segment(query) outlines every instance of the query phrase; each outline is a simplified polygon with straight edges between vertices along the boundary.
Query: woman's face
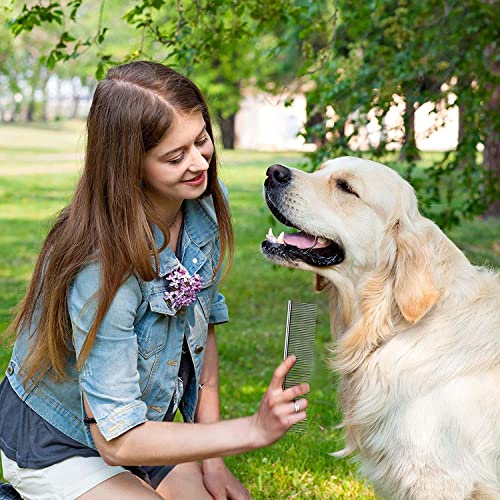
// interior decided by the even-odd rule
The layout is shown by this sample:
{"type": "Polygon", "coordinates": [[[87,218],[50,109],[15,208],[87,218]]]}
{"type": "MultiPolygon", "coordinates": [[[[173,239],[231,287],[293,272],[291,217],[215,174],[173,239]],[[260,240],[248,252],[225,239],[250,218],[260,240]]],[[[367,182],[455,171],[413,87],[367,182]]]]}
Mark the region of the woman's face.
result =
{"type": "Polygon", "coordinates": [[[144,174],[148,192],[156,206],[160,208],[177,210],[184,199],[195,199],[201,196],[207,187],[208,173],[209,164],[214,151],[213,143],[205,127],[205,122],[201,112],[194,112],[190,114],[180,114],[176,113],[171,127],[160,143],[145,154],[144,161],[144,174]]]}

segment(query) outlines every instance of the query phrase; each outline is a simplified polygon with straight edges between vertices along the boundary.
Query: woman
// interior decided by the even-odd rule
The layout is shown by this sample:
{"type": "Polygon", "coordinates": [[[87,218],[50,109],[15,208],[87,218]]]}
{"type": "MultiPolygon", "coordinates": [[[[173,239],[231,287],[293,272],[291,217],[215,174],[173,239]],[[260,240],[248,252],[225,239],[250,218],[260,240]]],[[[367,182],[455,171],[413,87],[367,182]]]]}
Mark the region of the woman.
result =
{"type": "Polygon", "coordinates": [[[221,265],[227,250],[232,258],[232,233],[229,211],[222,187],[217,178],[217,164],[210,118],[203,95],[191,81],[163,65],[149,62],[135,62],[111,69],[96,89],[87,123],[88,138],[84,171],[72,201],[60,214],[43,245],[27,294],[10,329],[18,334],[0,393],[0,445],[4,475],[25,498],[52,499],[80,498],[85,500],[121,494],[129,498],[249,498],[249,494],[225,466],[221,457],[269,445],[284,435],[291,425],[305,418],[306,399],[295,399],[309,391],[305,383],[283,392],[282,381],[295,360],[291,356],[278,367],[255,416],[219,422],[218,364],[214,325],[229,320],[224,298],[218,291],[221,265]],[[189,425],[173,421],[177,408],[189,425]]]}

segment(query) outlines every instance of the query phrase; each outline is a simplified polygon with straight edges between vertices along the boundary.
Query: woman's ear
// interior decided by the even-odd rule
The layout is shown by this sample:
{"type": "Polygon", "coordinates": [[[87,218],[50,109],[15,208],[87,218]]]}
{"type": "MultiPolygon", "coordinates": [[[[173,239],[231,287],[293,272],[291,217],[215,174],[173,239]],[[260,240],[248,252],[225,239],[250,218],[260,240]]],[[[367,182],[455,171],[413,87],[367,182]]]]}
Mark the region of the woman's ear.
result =
{"type": "Polygon", "coordinates": [[[395,225],[397,251],[395,267],[394,298],[402,314],[407,321],[414,324],[424,317],[436,302],[439,296],[433,269],[433,257],[430,245],[426,238],[425,234],[410,222],[403,224],[399,222],[395,225]]]}

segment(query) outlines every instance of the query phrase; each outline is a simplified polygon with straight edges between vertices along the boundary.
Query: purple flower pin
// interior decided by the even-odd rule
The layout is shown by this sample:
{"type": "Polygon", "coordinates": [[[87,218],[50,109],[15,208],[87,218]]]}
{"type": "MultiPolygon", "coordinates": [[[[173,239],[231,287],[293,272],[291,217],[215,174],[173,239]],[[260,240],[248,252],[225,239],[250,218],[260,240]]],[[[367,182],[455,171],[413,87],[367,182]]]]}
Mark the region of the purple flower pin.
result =
{"type": "Polygon", "coordinates": [[[183,266],[180,265],[171,271],[166,277],[169,282],[169,290],[165,292],[163,297],[167,304],[172,307],[177,311],[183,307],[189,306],[192,302],[196,300],[196,294],[202,289],[203,279],[198,273],[191,276],[183,266]]]}

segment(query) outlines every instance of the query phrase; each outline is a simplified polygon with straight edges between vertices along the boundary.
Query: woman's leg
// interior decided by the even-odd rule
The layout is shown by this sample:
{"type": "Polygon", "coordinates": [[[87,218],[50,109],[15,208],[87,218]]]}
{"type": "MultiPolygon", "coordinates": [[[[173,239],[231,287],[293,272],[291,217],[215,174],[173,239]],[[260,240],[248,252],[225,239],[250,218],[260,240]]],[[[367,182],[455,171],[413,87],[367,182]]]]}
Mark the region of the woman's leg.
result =
{"type": "Polygon", "coordinates": [[[158,500],[163,498],[152,487],[122,467],[113,467],[105,463],[101,457],[72,457],[42,469],[21,468],[14,462],[1,453],[2,464],[5,476],[24,498],[34,500],[75,499],[76,498],[87,500],[112,500],[125,498],[158,500]]]}
{"type": "Polygon", "coordinates": [[[128,471],[119,474],[108,479],[94,487],[84,494],[77,498],[80,500],[110,500],[126,498],[145,500],[156,500],[164,498],[160,494],[156,492],[146,483],[128,471]]]}
{"type": "Polygon", "coordinates": [[[200,465],[195,462],[181,464],[177,465],[172,469],[159,485],[156,490],[164,499],[173,500],[189,500],[193,499],[200,500],[213,500],[213,498],[204,486],[202,473],[200,465]]]}

